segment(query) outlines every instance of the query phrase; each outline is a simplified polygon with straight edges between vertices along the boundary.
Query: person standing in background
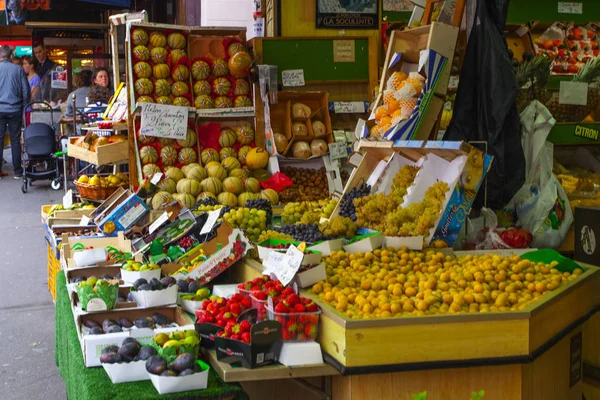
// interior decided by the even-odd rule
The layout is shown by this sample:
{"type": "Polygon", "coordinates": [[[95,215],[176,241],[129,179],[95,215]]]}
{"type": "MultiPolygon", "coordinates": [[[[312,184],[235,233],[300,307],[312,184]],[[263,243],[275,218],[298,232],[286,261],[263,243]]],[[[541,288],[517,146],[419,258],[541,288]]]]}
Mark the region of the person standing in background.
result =
{"type": "Polygon", "coordinates": [[[31,88],[31,97],[32,101],[40,101],[40,78],[37,72],[37,60],[30,56],[23,56],[22,59],[23,63],[22,64],[24,72],[28,79],[29,84],[31,88]]]}
{"type": "Polygon", "coordinates": [[[110,75],[108,69],[104,67],[99,67],[94,70],[93,79],[93,85],[103,86],[109,90],[109,99],[114,93],[113,88],[112,88],[110,75]]]}
{"type": "Polygon", "coordinates": [[[21,57],[16,56],[12,55],[14,56],[11,56],[11,60],[13,64],[20,66],[22,66],[22,61],[21,57]]]}
{"type": "MultiPolygon", "coordinates": [[[[21,161],[21,143],[20,139],[22,115],[24,106],[29,103],[31,95],[31,90],[26,76],[22,68],[12,63],[11,58],[13,50],[10,46],[4,45],[0,47],[0,88],[3,88],[0,92],[0,143],[4,143],[4,137],[7,130],[10,136],[12,160],[15,179],[22,179],[23,173],[21,161]]],[[[0,169],[3,164],[3,155],[0,151],[0,169]]],[[[0,171],[0,177],[8,174],[0,171]]]]}
{"type": "Polygon", "coordinates": [[[51,97],[52,71],[57,65],[56,63],[48,58],[45,47],[41,43],[35,42],[33,45],[34,54],[40,65],[38,74],[40,78],[40,100],[51,102],[51,97]]]}

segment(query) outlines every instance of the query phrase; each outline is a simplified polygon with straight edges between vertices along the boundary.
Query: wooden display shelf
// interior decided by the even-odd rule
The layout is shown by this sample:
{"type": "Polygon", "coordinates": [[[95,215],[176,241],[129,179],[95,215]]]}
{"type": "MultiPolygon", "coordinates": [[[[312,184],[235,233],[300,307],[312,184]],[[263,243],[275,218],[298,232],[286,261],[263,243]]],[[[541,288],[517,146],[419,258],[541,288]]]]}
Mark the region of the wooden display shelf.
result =
{"type": "Polygon", "coordinates": [[[600,273],[598,268],[584,264],[586,271],[577,279],[545,297],[544,301],[534,303],[525,310],[517,312],[500,312],[485,314],[469,314],[395,318],[389,319],[351,320],[310,293],[304,291],[303,295],[314,298],[322,308],[318,339],[329,360],[344,374],[371,373],[386,371],[414,370],[447,367],[493,365],[530,362],[558,341],[573,327],[582,324],[592,313],[600,302],[600,294],[596,288],[600,281],[600,273]]]}
{"type": "Polygon", "coordinates": [[[70,137],[67,147],[68,156],[74,158],[99,166],[104,165],[121,163],[125,163],[129,161],[129,142],[125,141],[98,146],[95,151],[90,151],[78,146],[74,144],[78,137],[70,137]]]}
{"type": "Polygon", "coordinates": [[[231,365],[224,363],[218,361],[215,350],[206,350],[202,349],[211,366],[224,382],[241,382],[301,378],[339,375],[339,373],[335,368],[328,364],[322,364],[290,367],[280,364],[269,365],[258,368],[252,369],[232,367],[231,365]]]}

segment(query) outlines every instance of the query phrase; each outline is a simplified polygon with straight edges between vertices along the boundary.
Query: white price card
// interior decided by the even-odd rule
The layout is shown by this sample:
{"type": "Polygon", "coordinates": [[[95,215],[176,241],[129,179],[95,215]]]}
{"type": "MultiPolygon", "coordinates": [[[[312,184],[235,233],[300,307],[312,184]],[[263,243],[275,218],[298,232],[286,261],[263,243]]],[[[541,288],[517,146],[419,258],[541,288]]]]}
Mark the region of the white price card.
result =
{"type": "Polygon", "coordinates": [[[169,220],[169,217],[167,212],[165,212],[151,224],[149,228],[149,234],[151,234],[162,226],[165,222],[169,220]]]}
{"type": "Polygon", "coordinates": [[[151,103],[142,103],[142,111],[140,135],[185,140],[187,135],[188,123],[188,111],[187,107],[183,107],[151,103]]]}
{"type": "Polygon", "coordinates": [[[263,17],[259,17],[254,20],[253,27],[253,37],[264,37],[264,25],[265,20],[263,17]]]}
{"type": "Polygon", "coordinates": [[[264,275],[270,276],[271,273],[275,274],[275,272],[279,267],[282,263],[285,257],[286,253],[275,251],[270,251],[267,259],[264,263],[265,268],[263,272],[263,276],[264,275]]]}
{"type": "Polygon", "coordinates": [[[459,77],[457,76],[450,76],[448,85],[448,89],[452,89],[453,90],[458,88],[459,82],[459,77]]]}
{"type": "Polygon", "coordinates": [[[64,208],[67,209],[71,208],[73,204],[73,196],[72,191],[70,188],[63,197],[62,203],[64,208]]]}
{"type": "Polygon", "coordinates": [[[200,232],[200,234],[206,234],[212,231],[212,230],[218,219],[222,210],[218,209],[210,212],[205,223],[200,232]]]}
{"type": "Polygon", "coordinates": [[[279,268],[275,270],[275,273],[284,286],[289,284],[293,279],[300,267],[304,256],[303,252],[293,245],[291,245],[288,249],[281,264],[280,263],[279,268]]]}
{"type": "Polygon", "coordinates": [[[563,81],[560,82],[559,99],[559,104],[578,105],[584,106],[587,105],[588,89],[588,83],[582,82],[574,82],[563,81]]]}
{"type": "Polygon", "coordinates": [[[152,176],[151,183],[151,184],[156,185],[159,183],[163,176],[163,173],[156,173],[152,176]]]}
{"type": "Polygon", "coordinates": [[[348,155],[347,150],[347,146],[345,142],[336,142],[329,144],[330,159],[334,160],[343,158],[347,158],[348,155]]]}
{"type": "Polygon", "coordinates": [[[334,110],[336,114],[345,113],[363,113],[366,111],[365,106],[365,102],[357,101],[352,102],[334,102],[334,110]]]}
{"type": "Polygon", "coordinates": [[[559,2],[558,5],[558,13],[565,14],[583,14],[583,3],[581,2],[559,2]]]}
{"type": "Polygon", "coordinates": [[[306,85],[305,84],[304,76],[304,72],[301,68],[296,70],[288,70],[282,71],[282,82],[284,87],[297,87],[306,85]]]}
{"type": "Polygon", "coordinates": [[[90,220],[89,216],[83,215],[79,223],[79,226],[87,226],[89,224],[90,220]]]}

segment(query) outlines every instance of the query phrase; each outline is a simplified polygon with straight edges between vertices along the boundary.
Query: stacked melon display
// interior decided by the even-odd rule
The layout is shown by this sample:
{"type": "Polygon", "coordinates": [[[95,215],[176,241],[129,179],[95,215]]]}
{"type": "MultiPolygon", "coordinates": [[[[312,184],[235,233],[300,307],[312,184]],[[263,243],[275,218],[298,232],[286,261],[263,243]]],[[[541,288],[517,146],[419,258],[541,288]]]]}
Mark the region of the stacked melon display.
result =
{"type": "Polygon", "coordinates": [[[138,103],[147,102],[155,102],[161,104],[169,104],[181,106],[191,106],[191,87],[190,72],[188,64],[187,45],[187,38],[183,31],[176,31],[162,32],[158,30],[151,31],[140,27],[133,27],[131,31],[132,71],[133,73],[135,98],[138,103]]]}
{"type": "Polygon", "coordinates": [[[225,38],[222,44],[225,48],[225,57],[217,57],[213,54],[206,54],[201,57],[194,59],[191,68],[191,74],[193,82],[194,105],[198,109],[253,107],[251,89],[248,77],[250,65],[253,61],[246,48],[237,38],[225,38]]]}
{"type": "MultiPolygon", "coordinates": [[[[221,126],[218,141],[220,149],[208,148],[203,149],[197,159],[189,163],[180,163],[181,156],[173,165],[165,165],[164,160],[160,160],[164,169],[165,177],[158,185],[160,190],[152,200],[152,206],[156,209],[162,208],[168,201],[174,199],[191,208],[197,201],[209,197],[216,199],[220,204],[232,207],[244,206],[248,200],[255,200],[263,197],[276,205],[279,201],[277,193],[270,189],[262,190],[260,182],[268,179],[269,175],[265,169],[267,165],[269,157],[265,150],[248,146],[254,142],[254,130],[249,123],[240,123],[234,126],[221,126]]],[[[140,149],[140,158],[142,162],[145,175],[160,171],[160,167],[150,162],[159,159],[160,155],[154,147],[148,145],[140,149]]]]}

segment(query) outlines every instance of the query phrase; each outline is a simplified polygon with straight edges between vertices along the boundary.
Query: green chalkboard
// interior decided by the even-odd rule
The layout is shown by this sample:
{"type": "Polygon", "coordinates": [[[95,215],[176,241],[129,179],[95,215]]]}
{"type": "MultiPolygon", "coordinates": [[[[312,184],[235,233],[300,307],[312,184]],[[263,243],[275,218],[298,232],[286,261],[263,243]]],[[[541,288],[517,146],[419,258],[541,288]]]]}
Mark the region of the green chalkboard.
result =
{"type": "Polygon", "coordinates": [[[510,2],[507,23],[512,24],[524,24],[535,20],[544,22],[565,21],[571,21],[581,23],[597,20],[596,16],[600,15],[600,1],[596,0],[587,0],[583,1],[571,0],[514,0],[510,2]],[[583,14],[568,14],[558,13],[558,2],[566,2],[575,3],[583,3],[582,10],[583,14]]]}
{"type": "MultiPolygon", "coordinates": [[[[319,39],[309,39],[263,40],[263,63],[278,66],[279,81],[281,82],[281,71],[299,69],[304,70],[304,78],[306,82],[315,81],[352,81],[369,79],[369,64],[368,39],[349,39],[355,41],[355,62],[333,62],[333,39],[329,38],[319,39]]],[[[340,40],[350,40],[344,38],[340,40]]]]}
{"type": "Polygon", "coordinates": [[[412,12],[401,12],[389,11],[385,11],[382,13],[383,19],[384,21],[389,22],[407,22],[409,21],[412,14],[412,12]]]}

